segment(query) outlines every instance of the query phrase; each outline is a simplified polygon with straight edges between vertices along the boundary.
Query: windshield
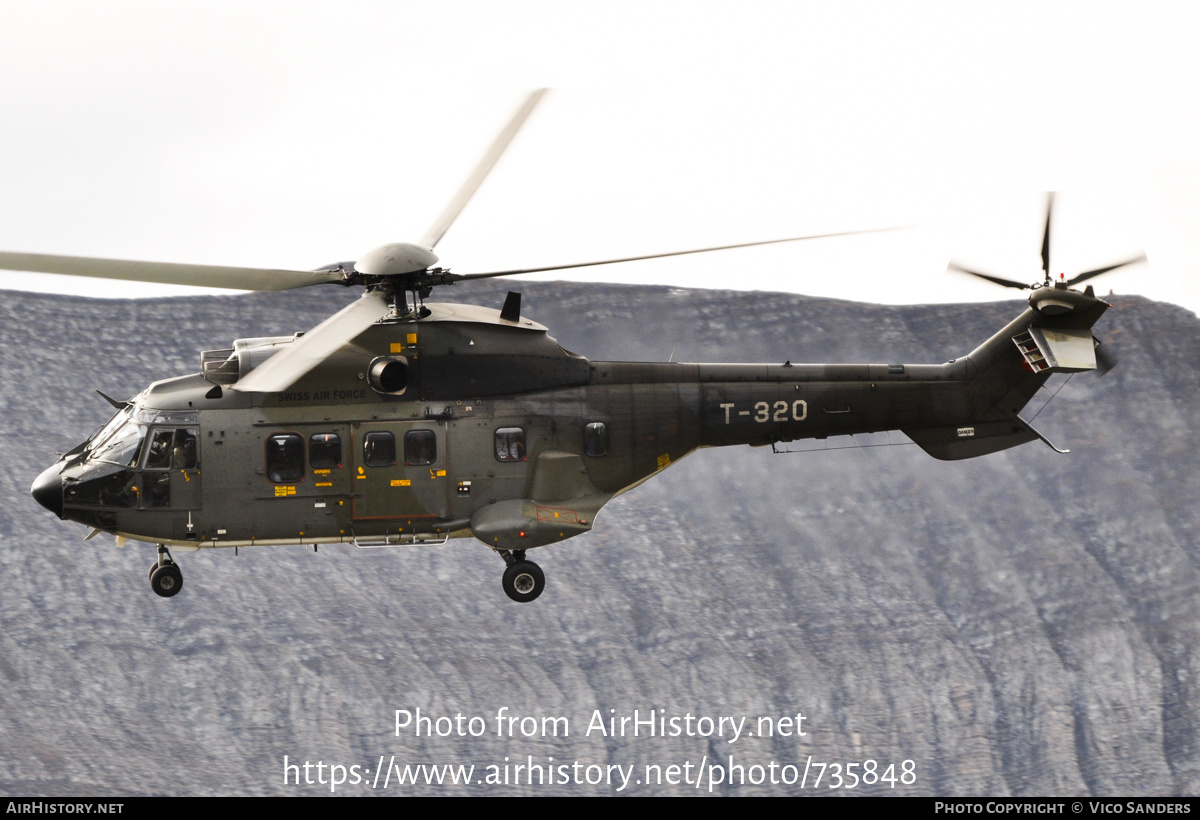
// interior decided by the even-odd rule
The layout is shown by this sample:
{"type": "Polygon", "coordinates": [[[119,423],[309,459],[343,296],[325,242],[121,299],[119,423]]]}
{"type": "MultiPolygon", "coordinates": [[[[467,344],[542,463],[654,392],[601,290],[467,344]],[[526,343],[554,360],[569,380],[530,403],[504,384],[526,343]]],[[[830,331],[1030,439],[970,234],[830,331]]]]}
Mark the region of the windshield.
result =
{"type": "Polygon", "coordinates": [[[92,440],[97,443],[91,448],[90,456],[93,460],[110,462],[124,466],[135,466],[142,441],[148,429],[146,425],[135,422],[122,412],[116,417],[92,440]]]}
{"type": "Polygon", "coordinates": [[[105,442],[129,417],[129,413],[127,409],[117,413],[88,440],[87,445],[89,450],[94,450],[105,442]]]}

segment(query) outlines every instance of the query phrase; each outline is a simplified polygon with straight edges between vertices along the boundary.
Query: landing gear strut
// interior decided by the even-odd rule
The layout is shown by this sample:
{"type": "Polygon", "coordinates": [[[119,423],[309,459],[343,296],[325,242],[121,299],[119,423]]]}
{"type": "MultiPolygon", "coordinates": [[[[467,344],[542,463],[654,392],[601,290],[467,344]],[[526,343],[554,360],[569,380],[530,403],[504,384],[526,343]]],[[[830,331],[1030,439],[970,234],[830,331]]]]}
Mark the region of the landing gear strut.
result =
{"type": "Polygon", "coordinates": [[[502,581],[504,591],[512,600],[523,603],[532,601],[539,597],[545,586],[544,573],[536,563],[525,559],[525,550],[499,550],[507,565],[502,581]]]}
{"type": "Polygon", "coordinates": [[[158,545],[158,559],[150,568],[149,577],[151,586],[155,593],[162,597],[170,597],[175,595],[182,589],[183,581],[182,573],[171,557],[165,545],[158,545]]]}

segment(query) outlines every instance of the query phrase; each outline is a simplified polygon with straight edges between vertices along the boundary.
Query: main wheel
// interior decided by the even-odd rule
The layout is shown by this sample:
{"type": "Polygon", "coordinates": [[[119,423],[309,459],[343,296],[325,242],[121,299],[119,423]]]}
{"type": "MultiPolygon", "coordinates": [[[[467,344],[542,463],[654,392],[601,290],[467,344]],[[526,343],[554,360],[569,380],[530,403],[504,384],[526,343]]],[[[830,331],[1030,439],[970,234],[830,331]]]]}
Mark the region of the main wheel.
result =
{"type": "Polygon", "coordinates": [[[538,565],[530,561],[518,561],[508,566],[503,576],[503,587],[505,592],[512,600],[523,603],[532,601],[539,597],[545,586],[544,574],[538,565]]]}
{"type": "Polygon", "coordinates": [[[158,567],[151,573],[150,580],[152,588],[157,595],[164,597],[170,597],[175,595],[181,590],[183,583],[182,573],[175,563],[167,563],[158,567]]]}

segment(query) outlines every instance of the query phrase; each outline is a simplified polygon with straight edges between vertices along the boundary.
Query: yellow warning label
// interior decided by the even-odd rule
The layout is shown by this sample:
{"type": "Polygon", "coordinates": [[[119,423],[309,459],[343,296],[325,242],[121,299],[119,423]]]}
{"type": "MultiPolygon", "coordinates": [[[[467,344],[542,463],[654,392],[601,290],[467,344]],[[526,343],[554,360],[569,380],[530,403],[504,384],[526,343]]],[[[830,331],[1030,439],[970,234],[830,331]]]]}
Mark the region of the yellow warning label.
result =
{"type": "Polygon", "coordinates": [[[394,342],[390,344],[390,353],[402,353],[405,347],[404,343],[394,342]]]}
{"type": "Polygon", "coordinates": [[[670,461],[669,454],[664,454],[659,456],[657,460],[658,468],[660,470],[664,469],[670,465],[670,461]]]}
{"type": "Polygon", "coordinates": [[[544,521],[552,521],[555,519],[572,523],[580,523],[577,512],[572,510],[560,508],[543,507],[539,506],[536,510],[537,519],[539,522],[544,521]]]}
{"type": "Polygon", "coordinates": [[[331,487],[333,482],[318,482],[313,486],[320,487],[331,487]]]}
{"type": "Polygon", "coordinates": [[[275,496],[277,497],[290,496],[295,495],[295,486],[275,486],[275,496]]]}
{"type": "Polygon", "coordinates": [[[412,345],[417,344],[417,333],[408,333],[407,336],[407,344],[412,345]]]}
{"type": "Polygon", "coordinates": [[[411,480],[407,479],[395,479],[390,482],[392,487],[411,486],[411,480]]]}

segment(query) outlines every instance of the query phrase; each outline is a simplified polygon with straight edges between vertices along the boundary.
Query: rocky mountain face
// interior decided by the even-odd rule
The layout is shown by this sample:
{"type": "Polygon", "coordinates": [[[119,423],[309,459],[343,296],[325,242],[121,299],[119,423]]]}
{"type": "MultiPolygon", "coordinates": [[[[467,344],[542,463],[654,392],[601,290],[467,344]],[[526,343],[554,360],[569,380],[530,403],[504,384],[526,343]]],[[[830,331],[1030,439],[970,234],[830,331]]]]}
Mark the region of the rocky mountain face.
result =
{"type": "MultiPolygon", "coordinates": [[[[122,549],[42,510],[28,495],[33,477],[112,414],[93,389],[125,398],[156,379],[198,370],[200,350],[227,347],[234,338],[306,330],[357,294],[315,287],[312,292],[144,301],[94,301],[17,293],[0,295],[0,494],[0,790],[10,794],[506,794],[708,794],[1165,795],[1200,793],[1200,567],[1197,452],[1200,415],[1200,319],[1182,308],[1119,296],[1095,330],[1121,361],[1108,375],[1055,376],[1037,424],[1068,456],[1036,443],[980,459],[944,464],[911,445],[868,447],[833,439],[799,455],[743,447],[703,450],[605,507],[592,534],[531,553],[547,573],[547,591],[534,604],[515,605],[500,590],[501,561],[475,540],[392,550],[283,547],[175,553],[186,587],[172,600],[153,596],[145,578],[154,547],[132,543],[122,549]],[[414,765],[474,767],[457,786],[458,769],[405,769],[414,765]]],[[[886,307],[783,295],[521,282],[525,309],[569,349],[597,360],[938,362],[968,352],[1023,308],[1021,303],[886,307]]],[[[489,282],[446,290],[439,298],[500,306],[506,286],[489,282]]]]}

